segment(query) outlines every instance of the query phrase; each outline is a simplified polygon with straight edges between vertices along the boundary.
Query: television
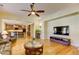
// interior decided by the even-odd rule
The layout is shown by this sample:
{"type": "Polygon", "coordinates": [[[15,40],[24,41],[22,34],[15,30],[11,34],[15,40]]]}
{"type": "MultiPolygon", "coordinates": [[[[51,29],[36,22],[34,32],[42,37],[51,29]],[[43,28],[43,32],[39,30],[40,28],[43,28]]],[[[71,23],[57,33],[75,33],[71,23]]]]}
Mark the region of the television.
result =
{"type": "Polygon", "coordinates": [[[69,35],[69,26],[58,26],[54,27],[54,34],[63,35],[69,35]]]}

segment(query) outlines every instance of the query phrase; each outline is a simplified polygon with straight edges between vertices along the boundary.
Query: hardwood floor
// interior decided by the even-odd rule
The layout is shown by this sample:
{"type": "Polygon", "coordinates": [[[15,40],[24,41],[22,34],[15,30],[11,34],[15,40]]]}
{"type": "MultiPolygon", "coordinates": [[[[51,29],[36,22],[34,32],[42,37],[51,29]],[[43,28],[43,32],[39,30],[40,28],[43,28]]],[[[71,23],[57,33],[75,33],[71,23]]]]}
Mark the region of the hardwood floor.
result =
{"type": "MultiPolygon", "coordinates": [[[[44,39],[46,40],[41,40],[43,43],[44,44],[43,49],[43,55],[78,55],[79,53],[79,52],[76,47],[71,46],[67,46],[54,42],[50,42],[50,40],[44,39]]],[[[25,43],[26,42],[32,39],[30,38],[24,38],[26,39],[23,38],[21,39],[17,39],[17,42],[13,44],[12,50],[12,54],[15,55],[24,55],[25,53],[24,45],[25,43]]]]}
{"type": "Polygon", "coordinates": [[[24,55],[25,53],[24,44],[28,41],[32,39],[28,38],[19,38],[21,39],[17,39],[17,40],[12,46],[12,55],[24,55]]]}
{"type": "Polygon", "coordinates": [[[76,48],[72,46],[67,46],[54,42],[50,42],[49,40],[45,40],[44,43],[44,47],[43,54],[46,55],[78,55],[78,51],[77,48],[76,48]]]}

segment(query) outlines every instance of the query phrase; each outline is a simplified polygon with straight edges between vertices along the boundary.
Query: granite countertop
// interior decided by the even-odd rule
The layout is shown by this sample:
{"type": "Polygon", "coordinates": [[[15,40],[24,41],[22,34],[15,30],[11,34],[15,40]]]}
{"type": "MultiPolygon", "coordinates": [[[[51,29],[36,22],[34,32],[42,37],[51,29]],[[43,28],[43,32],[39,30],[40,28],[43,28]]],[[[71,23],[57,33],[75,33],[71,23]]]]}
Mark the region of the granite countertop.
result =
{"type": "Polygon", "coordinates": [[[37,48],[42,46],[44,45],[40,42],[36,41],[30,41],[26,43],[25,42],[25,47],[33,48],[37,48]]]}

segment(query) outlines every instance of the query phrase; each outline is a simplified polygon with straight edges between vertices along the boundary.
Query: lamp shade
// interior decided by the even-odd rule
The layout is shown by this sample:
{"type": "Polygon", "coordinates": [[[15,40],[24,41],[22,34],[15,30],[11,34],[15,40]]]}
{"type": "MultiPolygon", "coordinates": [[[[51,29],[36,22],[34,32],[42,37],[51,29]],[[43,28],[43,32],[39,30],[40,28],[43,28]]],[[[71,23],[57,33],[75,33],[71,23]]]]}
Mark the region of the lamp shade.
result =
{"type": "Polygon", "coordinates": [[[2,34],[8,34],[8,32],[7,31],[4,31],[0,34],[4,35],[2,34]]]}

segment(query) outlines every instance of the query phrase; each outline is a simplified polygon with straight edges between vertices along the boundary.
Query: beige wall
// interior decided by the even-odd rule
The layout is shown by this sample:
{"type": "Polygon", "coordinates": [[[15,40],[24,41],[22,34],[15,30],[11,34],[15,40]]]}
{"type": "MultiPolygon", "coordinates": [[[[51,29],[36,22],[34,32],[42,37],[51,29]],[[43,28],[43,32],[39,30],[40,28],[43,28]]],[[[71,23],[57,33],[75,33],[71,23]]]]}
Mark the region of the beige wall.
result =
{"type": "Polygon", "coordinates": [[[45,21],[44,24],[44,39],[47,39],[47,30],[48,26],[47,25],[47,21],[45,21]]]}

